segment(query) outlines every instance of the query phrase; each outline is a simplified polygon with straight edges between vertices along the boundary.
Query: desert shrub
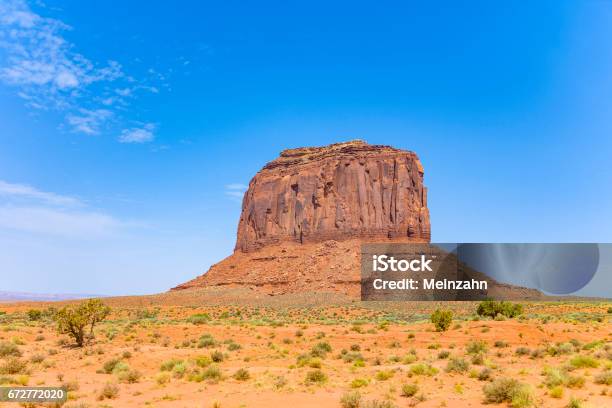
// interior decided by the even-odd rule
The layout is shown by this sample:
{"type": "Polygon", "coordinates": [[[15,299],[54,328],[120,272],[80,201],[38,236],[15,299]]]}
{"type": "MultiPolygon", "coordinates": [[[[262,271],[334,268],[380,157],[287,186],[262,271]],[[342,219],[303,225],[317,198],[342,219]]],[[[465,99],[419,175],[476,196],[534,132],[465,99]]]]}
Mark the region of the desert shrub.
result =
{"type": "Polygon", "coordinates": [[[114,371],[116,366],[120,363],[120,360],[118,359],[112,359],[107,361],[106,361],[103,366],[103,370],[106,374],[110,374],[114,371]]]}
{"type": "Polygon", "coordinates": [[[418,385],[414,384],[403,384],[401,388],[401,395],[405,397],[411,397],[415,395],[418,391],[418,385]]]}
{"type": "Polygon", "coordinates": [[[552,388],[551,388],[549,392],[550,397],[558,399],[563,397],[563,387],[561,386],[556,386],[552,388]]]}
{"type": "Polygon", "coordinates": [[[350,383],[351,388],[359,388],[367,386],[369,383],[370,382],[366,379],[362,378],[356,378],[350,383]]]}
{"type": "Polygon", "coordinates": [[[501,302],[490,300],[486,300],[481,302],[478,306],[476,311],[479,316],[485,316],[489,317],[494,318],[498,315],[502,315],[509,318],[513,318],[518,316],[523,313],[523,306],[520,304],[516,304],[509,302],[501,301],[501,302]]]}
{"type": "Polygon", "coordinates": [[[41,310],[35,309],[31,309],[27,311],[27,313],[28,319],[32,321],[36,321],[41,319],[43,314],[41,310]]]}
{"type": "Polygon", "coordinates": [[[321,384],[327,381],[327,376],[323,371],[316,369],[318,370],[309,371],[306,375],[305,381],[310,384],[317,383],[321,384]]]}
{"type": "Polygon", "coordinates": [[[212,381],[217,381],[221,380],[222,376],[222,372],[218,366],[213,364],[204,370],[202,374],[203,378],[212,381]]]}
{"type": "Polygon", "coordinates": [[[496,340],[494,344],[494,347],[499,348],[504,348],[508,347],[509,344],[507,342],[500,340],[496,340]]]}
{"type": "Polygon", "coordinates": [[[199,313],[191,316],[187,319],[188,322],[193,324],[196,325],[200,325],[208,323],[211,319],[208,313],[199,313]]]}
{"type": "Polygon", "coordinates": [[[213,362],[221,362],[224,360],[224,356],[223,353],[217,350],[211,353],[210,357],[213,362]]]}
{"type": "Polygon", "coordinates": [[[491,380],[492,376],[492,370],[488,368],[485,367],[478,373],[477,377],[479,381],[487,381],[491,380]]]}
{"type": "Polygon", "coordinates": [[[203,334],[199,339],[197,347],[200,348],[207,348],[214,347],[217,343],[211,334],[203,334]]]}
{"type": "Polygon", "coordinates": [[[585,378],[582,376],[577,376],[569,375],[567,379],[567,386],[570,388],[581,388],[584,386],[585,382],[585,378]]]}
{"type": "Polygon", "coordinates": [[[566,404],[566,408],[582,408],[583,406],[582,401],[573,397],[571,397],[567,405],[566,404]]]}
{"type": "Polygon", "coordinates": [[[93,337],[94,328],[96,324],[104,320],[110,313],[110,308],[106,306],[98,299],[91,299],[78,305],[66,306],[56,312],[54,318],[57,324],[58,333],[67,334],[72,337],[78,346],[82,347],[84,343],[86,334],[86,329],[89,329],[89,336],[93,337]]]}
{"type": "Polygon", "coordinates": [[[472,356],[471,361],[472,364],[477,365],[483,365],[485,360],[483,352],[472,356]]]}
{"type": "Polygon", "coordinates": [[[117,397],[119,393],[119,389],[117,385],[115,384],[110,383],[106,383],[100,392],[98,396],[99,401],[100,400],[109,399],[113,399],[117,397]]]}
{"type": "Polygon", "coordinates": [[[569,361],[570,365],[575,368],[597,368],[599,365],[599,361],[591,356],[580,355],[576,355],[569,361]]]}
{"type": "Polygon", "coordinates": [[[158,385],[162,385],[168,383],[171,379],[171,375],[167,372],[160,372],[155,376],[155,380],[158,385]]]}
{"type": "Polygon", "coordinates": [[[544,383],[548,388],[552,388],[563,385],[567,382],[567,374],[563,371],[553,368],[549,368],[544,371],[545,376],[544,383]]]}
{"type": "Polygon", "coordinates": [[[130,384],[139,382],[139,381],[142,376],[142,375],[139,371],[132,369],[127,368],[129,369],[126,370],[122,370],[117,373],[117,376],[120,382],[130,383],[130,384]]]}
{"type": "Polygon", "coordinates": [[[521,385],[512,393],[511,398],[511,406],[514,408],[526,408],[533,407],[535,403],[535,398],[532,390],[529,386],[525,385],[521,385]]]}
{"type": "Polygon", "coordinates": [[[485,395],[485,403],[493,403],[512,402],[513,395],[519,391],[523,386],[519,381],[511,378],[503,377],[495,380],[491,383],[487,384],[482,388],[485,395]]]}
{"type": "Polygon", "coordinates": [[[175,365],[177,365],[183,363],[183,360],[175,359],[173,359],[162,362],[160,368],[161,371],[172,371],[175,365]]]}
{"type": "Polygon", "coordinates": [[[463,359],[461,358],[453,358],[449,360],[445,371],[450,372],[463,373],[467,371],[469,367],[469,363],[463,359]]]}
{"type": "Polygon", "coordinates": [[[5,341],[1,341],[3,342],[0,342],[0,357],[7,357],[11,356],[16,357],[20,357],[21,353],[18,347],[14,343],[5,341]]]}
{"type": "Polygon", "coordinates": [[[605,370],[599,374],[595,377],[595,383],[599,384],[612,385],[612,370],[605,370]]]}
{"type": "Polygon", "coordinates": [[[314,346],[311,350],[311,355],[314,357],[318,357],[323,358],[327,355],[325,354],[332,351],[332,349],[329,343],[327,342],[320,342],[314,346]]]}
{"type": "Polygon", "coordinates": [[[359,353],[347,353],[342,356],[342,360],[346,363],[351,363],[360,360],[364,360],[363,356],[359,353]]]}
{"type": "Polygon", "coordinates": [[[446,309],[436,309],[431,315],[430,319],[433,324],[437,332],[447,331],[450,327],[452,323],[453,315],[453,311],[446,309]]]}
{"type": "Polygon", "coordinates": [[[525,347],[518,347],[515,351],[516,354],[520,356],[528,355],[532,352],[531,351],[529,348],[525,347]]]}
{"type": "Polygon", "coordinates": [[[360,408],[361,406],[362,401],[360,393],[356,391],[350,391],[352,392],[345,393],[341,398],[340,403],[342,408],[360,408]]]}
{"type": "Polygon", "coordinates": [[[229,351],[235,351],[241,349],[241,346],[238,344],[234,342],[230,342],[232,343],[229,343],[228,348],[229,351]]]}
{"type": "Polygon", "coordinates": [[[413,375],[419,375],[432,376],[438,373],[438,369],[430,365],[421,363],[419,364],[415,364],[411,366],[409,372],[413,375]]]}
{"type": "Polygon", "coordinates": [[[487,343],[481,340],[476,340],[478,341],[472,341],[467,344],[466,349],[467,353],[472,354],[476,354],[483,353],[487,351],[487,343]]]}
{"type": "Polygon", "coordinates": [[[245,381],[249,379],[250,379],[250,374],[248,370],[243,368],[240,368],[234,373],[233,378],[239,381],[245,381]]]}
{"type": "Polygon", "coordinates": [[[372,400],[368,400],[362,404],[362,408],[397,408],[397,406],[390,401],[386,400],[384,401],[372,400]]]}
{"type": "Polygon", "coordinates": [[[439,360],[440,359],[445,359],[449,357],[450,356],[450,352],[447,350],[443,350],[439,352],[437,356],[439,360]]]}
{"type": "Polygon", "coordinates": [[[34,363],[35,364],[41,363],[45,360],[45,356],[41,354],[35,354],[30,357],[30,362],[34,363]]]}
{"type": "Polygon", "coordinates": [[[385,381],[393,377],[394,373],[392,370],[381,370],[376,373],[375,378],[379,381],[385,381]]]}
{"type": "Polygon", "coordinates": [[[208,367],[212,362],[212,360],[210,357],[206,356],[199,356],[194,359],[195,364],[199,367],[203,367],[202,368],[208,367]]]}
{"type": "Polygon", "coordinates": [[[17,357],[8,357],[0,366],[0,374],[14,375],[15,374],[25,374],[27,367],[27,363],[17,357]]]}

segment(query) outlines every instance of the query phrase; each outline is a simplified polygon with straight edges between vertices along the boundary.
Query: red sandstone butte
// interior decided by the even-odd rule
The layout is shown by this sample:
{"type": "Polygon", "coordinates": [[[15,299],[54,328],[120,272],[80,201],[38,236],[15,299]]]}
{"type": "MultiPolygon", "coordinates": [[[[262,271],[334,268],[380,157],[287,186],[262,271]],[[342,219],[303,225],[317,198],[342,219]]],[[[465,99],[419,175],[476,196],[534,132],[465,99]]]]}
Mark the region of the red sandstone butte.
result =
{"type": "Polygon", "coordinates": [[[416,154],[412,152],[381,145],[370,145],[362,141],[352,141],[321,147],[298,148],[283,151],[278,158],[269,163],[252,179],[244,196],[235,249],[247,252],[272,244],[284,241],[292,241],[301,243],[354,238],[382,239],[387,238],[404,238],[414,241],[430,241],[430,222],[426,199],[427,190],[423,183],[424,170],[416,154]]]}
{"type": "Polygon", "coordinates": [[[366,241],[430,242],[430,220],[427,205],[427,190],[423,183],[424,169],[414,152],[381,145],[371,145],[357,140],[322,147],[308,147],[285,150],[253,177],[244,196],[234,254],[211,267],[207,273],[174,288],[179,289],[207,286],[232,285],[246,285],[255,286],[272,293],[288,293],[305,290],[327,290],[357,295],[359,291],[360,259],[360,243],[366,241]]]}

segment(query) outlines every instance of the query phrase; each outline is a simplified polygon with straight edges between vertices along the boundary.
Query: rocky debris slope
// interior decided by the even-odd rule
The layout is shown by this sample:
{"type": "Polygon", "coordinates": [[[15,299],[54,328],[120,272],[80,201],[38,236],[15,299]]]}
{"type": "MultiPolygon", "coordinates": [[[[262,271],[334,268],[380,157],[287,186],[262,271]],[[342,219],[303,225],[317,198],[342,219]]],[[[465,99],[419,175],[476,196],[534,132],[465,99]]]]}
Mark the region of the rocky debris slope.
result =
{"type": "Polygon", "coordinates": [[[423,167],[415,153],[386,146],[370,145],[359,140],[321,147],[300,148],[283,151],[278,158],[267,164],[251,181],[244,197],[237,237],[236,250],[247,252],[269,245],[285,241],[303,242],[318,242],[326,240],[342,240],[362,237],[371,239],[402,238],[413,241],[430,241],[430,223],[426,200],[427,190],[423,183],[423,167]]]}

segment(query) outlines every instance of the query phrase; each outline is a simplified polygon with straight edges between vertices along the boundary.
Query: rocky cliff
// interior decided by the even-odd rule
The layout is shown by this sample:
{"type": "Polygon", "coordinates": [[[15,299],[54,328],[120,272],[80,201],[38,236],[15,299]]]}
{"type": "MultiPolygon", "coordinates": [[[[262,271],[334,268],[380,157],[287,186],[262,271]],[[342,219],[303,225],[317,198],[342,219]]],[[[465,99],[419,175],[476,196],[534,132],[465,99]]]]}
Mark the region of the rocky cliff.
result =
{"type": "Polygon", "coordinates": [[[248,190],[244,196],[235,249],[245,252],[256,250],[266,245],[287,241],[303,243],[354,238],[383,239],[388,238],[402,238],[413,241],[430,241],[430,223],[426,200],[427,190],[423,183],[423,167],[415,153],[386,146],[370,145],[360,140],[321,147],[299,148],[282,151],[278,158],[269,163],[251,180],[248,190]]]}

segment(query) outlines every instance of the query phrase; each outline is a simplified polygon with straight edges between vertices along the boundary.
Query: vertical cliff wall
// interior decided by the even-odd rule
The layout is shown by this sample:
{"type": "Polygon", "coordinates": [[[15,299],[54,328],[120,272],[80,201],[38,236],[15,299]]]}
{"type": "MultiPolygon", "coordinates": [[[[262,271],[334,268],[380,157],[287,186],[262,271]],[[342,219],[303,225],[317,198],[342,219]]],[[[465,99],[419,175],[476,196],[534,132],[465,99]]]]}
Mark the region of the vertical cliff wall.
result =
{"type": "Polygon", "coordinates": [[[370,145],[360,140],[321,147],[301,148],[283,151],[278,158],[267,164],[251,181],[244,197],[237,237],[236,250],[247,252],[281,241],[310,242],[356,238],[404,238],[417,241],[430,241],[430,223],[427,205],[427,190],[423,183],[423,167],[415,153],[386,146],[370,145]]]}

